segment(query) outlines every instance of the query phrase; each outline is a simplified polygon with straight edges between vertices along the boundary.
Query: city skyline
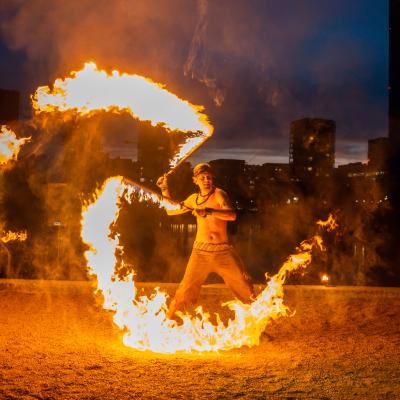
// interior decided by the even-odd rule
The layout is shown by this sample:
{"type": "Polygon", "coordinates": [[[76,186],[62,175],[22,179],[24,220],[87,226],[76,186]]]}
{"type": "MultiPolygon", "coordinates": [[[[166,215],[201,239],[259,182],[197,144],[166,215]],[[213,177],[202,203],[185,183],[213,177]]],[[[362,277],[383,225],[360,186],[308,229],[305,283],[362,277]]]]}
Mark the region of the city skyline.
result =
{"type": "MultiPolygon", "coordinates": [[[[50,84],[57,78],[82,67],[83,62],[92,59],[97,61],[100,67],[110,71],[114,68],[131,73],[140,73],[165,84],[172,91],[196,104],[203,104],[215,128],[215,136],[191,158],[191,162],[219,158],[241,158],[249,163],[284,162],[288,159],[289,129],[291,121],[306,117],[334,119],[337,125],[336,165],[367,160],[367,140],[388,135],[387,98],[388,64],[388,5],[384,2],[357,0],[351,3],[308,0],[300,5],[282,8],[277,1],[221,2],[217,4],[205,1],[169,2],[168,8],[160,0],[158,12],[146,5],[131,7],[124,1],[115,2],[111,8],[106,2],[87,13],[92,0],[86,0],[82,6],[62,1],[44,8],[42,3],[2,2],[2,12],[0,16],[0,88],[20,90],[22,97],[22,106],[25,116],[30,107],[29,97],[39,85],[50,84]],[[118,25],[104,25],[111,13],[118,25]],[[59,24],[61,16],[65,23],[59,24]]],[[[134,146],[130,130],[121,128],[105,146],[112,154],[134,158],[134,146]]]]}
{"type": "MultiPolygon", "coordinates": [[[[288,138],[287,149],[287,154],[274,154],[274,149],[264,149],[250,148],[244,149],[236,148],[214,149],[200,149],[186,160],[193,165],[200,162],[221,159],[243,160],[250,165],[261,165],[267,163],[282,163],[289,164],[289,160],[290,156],[289,151],[289,136],[288,138]]],[[[347,142],[343,141],[339,142],[335,141],[335,167],[351,163],[358,162],[365,164],[368,162],[368,140],[377,139],[372,137],[364,142],[347,142]],[[363,156],[362,158],[349,158],[337,156],[337,152],[342,153],[342,147],[352,147],[361,152],[363,156]]],[[[137,140],[125,143],[120,147],[116,145],[104,148],[105,152],[112,158],[117,158],[137,160],[137,140]]]]}

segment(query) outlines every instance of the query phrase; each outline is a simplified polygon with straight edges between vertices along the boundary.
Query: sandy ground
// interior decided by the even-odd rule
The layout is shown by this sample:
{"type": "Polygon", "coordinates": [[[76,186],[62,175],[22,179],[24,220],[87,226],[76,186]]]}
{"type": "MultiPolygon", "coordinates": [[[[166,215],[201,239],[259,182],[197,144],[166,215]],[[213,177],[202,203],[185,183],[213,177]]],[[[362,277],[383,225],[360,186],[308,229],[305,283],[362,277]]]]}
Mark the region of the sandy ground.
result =
{"type": "MultiPolygon", "coordinates": [[[[110,314],[102,310],[96,301],[89,282],[68,282],[4,280],[0,283],[0,399],[287,399],[400,399],[400,288],[360,288],[293,286],[286,287],[286,303],[297,312],[293,317],[280,319],[271,325],[261,339],[261,345],[252,349],[244,348],[218,354],[194,354],[162,355],[125,348],[121,343],[121,334],[113,327],[110,314]]],[[[229,292],[222,284],[203,287],[201,302],[213,308],[219,301],[229,298],[229,292]]],[[[174,285],[167,285],[168,290],[174,291],[174,285]]]]}

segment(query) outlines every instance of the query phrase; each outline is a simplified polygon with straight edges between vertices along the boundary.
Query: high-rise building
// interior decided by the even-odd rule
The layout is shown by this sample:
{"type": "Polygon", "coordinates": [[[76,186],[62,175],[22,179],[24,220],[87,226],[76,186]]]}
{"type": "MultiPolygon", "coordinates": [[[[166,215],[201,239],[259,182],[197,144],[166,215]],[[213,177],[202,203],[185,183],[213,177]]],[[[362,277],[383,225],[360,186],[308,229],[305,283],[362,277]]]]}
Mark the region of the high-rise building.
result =
{"type": "Polygon", "coordinates": [[[380,138],[372,139],[368,141],[368,169],[371,171],[382,171],[382,172],[387,170],[387,164],[389,148],[389,137],[382,137],[380,138]]]}
{"type": "Polygon", "coordinates": [[[346,164],[342,165],[337,166],[337,175],[341,178],[365,178],[366,174],[366,165],[361,162],[354,162],[346,164]]]}
{"type": "Polygon", "coordinates": [[[289,181],[289,164],[281,163],[264,163],[259,170],[259,174],[262,179],[269,181],[289,181]]]}
{"type": "Polygon", "coordinates": [[[229,159],[217,159],[209,162],[212,168],[215,178],[216,185],[227,192],[233,204],[239,209],[247,207],[246,203],[251,194],[249,194],[249,180],[247,174],[248,173],[245,160],[229,159]]]}
{"type": "Polygon", "coordinates": [[[137,159],[140,170],[140,180],[143,182],[153,183],[154,184],[158,177],[169,170],[169,161],[173,155],[173,145],[168,135],[162,127],[154,127],[149,124],[151,123],[142,123],[138,129],[138,144],[137,159]]]}
{"type": "Polygon", "coordinates": [[[18,91],[12,90],[8,90],[0,89],[0,124],[6,124],[19,119],[19,115],[20,95],[18,91]]]}
{"type": "Polygon", "coordinates": [[[228,159],[219,159],[210,161],[210,165],[212,166],[213,172],[217,180],[218,185],[225,189],[230,188],[233,186],[237,186],[239,178],[245,175],[246,169],[246,164],[244,160],[228,159]]]}
{"type": "Polygon", "coordinates": [[[325,119],[315,118],[305,118],[291,122],[290,129],[290,154],[289,161],[293,175],[301,179],[306,180],[316,178],[324,178],[332,176],[335,160],[335,137],[336,125],[334,121],[325,119]]]}

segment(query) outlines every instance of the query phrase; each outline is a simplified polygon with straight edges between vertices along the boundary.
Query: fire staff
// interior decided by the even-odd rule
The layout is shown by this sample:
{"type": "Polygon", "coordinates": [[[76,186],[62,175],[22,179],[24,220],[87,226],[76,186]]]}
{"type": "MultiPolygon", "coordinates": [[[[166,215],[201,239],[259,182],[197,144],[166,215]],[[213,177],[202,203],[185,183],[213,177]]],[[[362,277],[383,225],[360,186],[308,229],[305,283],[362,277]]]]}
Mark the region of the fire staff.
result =
{"type": "MultiPolygon", "coordinates": [[[[202,163],[195,166],[193,173],[193,181],[199,189],[197,193],[192,194],[181,204],[181,208],[173,211],[167,210],[168,215],[179,215],[191,211],[197,220],[197,232],[191,255],[188,262],[184,276],[169,306],[168,317],[172,318],[177,310],[184,311],[197,300],[202,284],[210,273],[214,272],[221,276],[236,297],[241,301],[246,303],[250,302],[253,295],[253,288],[247,276],[244,272],[242,261],[228,240],[227,229],[227,222],[236,220],[236,213],[233,208],[226,193],[213,185],[214,178],[210,164],[202,163]]],[[[157,184],[165,197],[171,198],[166,174],[158,179],[157,184]]]]}

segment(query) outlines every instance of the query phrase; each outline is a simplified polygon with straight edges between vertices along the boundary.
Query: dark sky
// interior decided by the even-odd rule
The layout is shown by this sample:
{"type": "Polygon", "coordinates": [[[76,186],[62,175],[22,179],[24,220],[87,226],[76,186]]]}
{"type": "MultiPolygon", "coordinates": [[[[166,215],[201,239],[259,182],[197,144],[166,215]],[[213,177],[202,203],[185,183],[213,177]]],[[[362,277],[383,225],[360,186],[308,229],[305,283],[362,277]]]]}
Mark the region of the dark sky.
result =
{"type": "MultiPolygon", "coordinates": [[[[81,68],[86,60],[95,60],[100,68],[141,74],[165,84],[168,89],[196,104],[203,104],[215,127],[214,137],[196,155],[195,159],[238,158],[254,163],[288,161],[289,121],[304,117],[320,117],[334,119],[337,125],[336,163],[340,164],[352,161],[367,161],[367,139],[387,135],[388,6],[386,1],[372,0],[157,0],[150,1],[106,0],[0,0],[0,87],[21,90],[25,111],[29,106],[29,96],[39,85],[50,84],[55,78],[81,68]]],[[[134,144],[129,142],[129,132],[121,128],[108,145],[114,155],[134,156],[134,144]]]]}

